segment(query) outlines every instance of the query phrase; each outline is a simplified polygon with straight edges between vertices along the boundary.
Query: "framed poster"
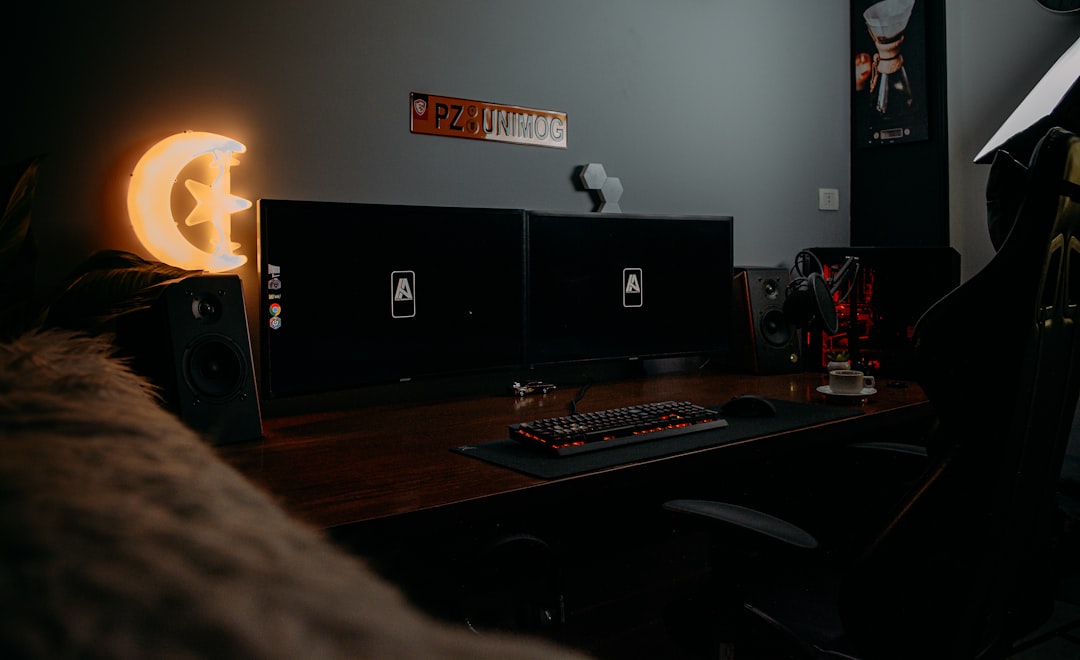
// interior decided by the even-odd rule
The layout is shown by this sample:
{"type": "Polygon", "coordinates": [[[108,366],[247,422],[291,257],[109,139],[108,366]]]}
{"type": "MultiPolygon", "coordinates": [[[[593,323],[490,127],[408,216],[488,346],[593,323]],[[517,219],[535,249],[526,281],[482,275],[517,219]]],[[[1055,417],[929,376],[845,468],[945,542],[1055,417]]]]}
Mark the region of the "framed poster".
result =
{"type": "Polygon", "coordinates": [[[853,104],[853,142],[858,148],[928,139],[926,18],[923,5],[928,0],[852,0],[853,104]]]}

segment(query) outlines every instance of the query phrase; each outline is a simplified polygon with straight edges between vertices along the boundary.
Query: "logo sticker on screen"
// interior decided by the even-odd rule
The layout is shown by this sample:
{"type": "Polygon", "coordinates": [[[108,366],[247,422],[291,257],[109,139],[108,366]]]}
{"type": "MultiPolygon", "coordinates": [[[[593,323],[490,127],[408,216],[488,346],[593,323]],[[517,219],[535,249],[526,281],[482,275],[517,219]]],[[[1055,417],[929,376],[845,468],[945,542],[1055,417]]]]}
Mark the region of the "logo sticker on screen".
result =
{"type": "Polygon", "coordinates": [[[416,288],[415,273],[411,271],[394,271],[391,275],[392,308],[392,318],[410,318],[416,315],[416,288]]]}
{"type": "Polygon", "coordinates": [[[623,307],[643,307],[643,273],[641,268],[625,268],[623,271],[623,307]]]}
{"type": "Polygon", "coordinates": [[[269,278],[266,284],[268,291],[277,291],[282,288],[282,284],[280,278],[281,271],[280,267],[272,264],[267,264],[267,274],[269,278]]]}

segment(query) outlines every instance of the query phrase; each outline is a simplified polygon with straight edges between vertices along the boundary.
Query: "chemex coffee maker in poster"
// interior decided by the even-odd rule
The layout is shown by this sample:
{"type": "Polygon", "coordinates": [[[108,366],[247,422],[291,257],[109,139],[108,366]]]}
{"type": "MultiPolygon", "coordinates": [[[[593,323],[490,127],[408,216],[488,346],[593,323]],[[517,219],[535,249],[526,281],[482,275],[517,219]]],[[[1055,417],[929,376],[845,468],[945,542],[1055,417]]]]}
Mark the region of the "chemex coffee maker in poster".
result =
{"type": "Polygon", "coordinates": [[[927,138],[927,119],[921,94],[925,75],[925,31],[921,13],[916,21],[911,20],[917,8],[915,0],[882,0],[872,4],[862,11],[861,17],[866,29],[866,37],[854,39],[855,51],[855,88],[856,92],[855,115],[859,130],[858,143],[863,146],[927,138]]]}

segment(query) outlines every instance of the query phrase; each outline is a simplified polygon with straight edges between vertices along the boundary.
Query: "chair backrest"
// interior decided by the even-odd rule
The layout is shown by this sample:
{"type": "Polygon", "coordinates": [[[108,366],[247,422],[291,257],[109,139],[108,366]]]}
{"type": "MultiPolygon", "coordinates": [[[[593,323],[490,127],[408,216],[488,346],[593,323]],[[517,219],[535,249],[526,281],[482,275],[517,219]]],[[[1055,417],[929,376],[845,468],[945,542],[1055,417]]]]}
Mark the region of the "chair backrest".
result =
{"type": "Polygon", "coordinates": [[[1056,511],[1055,491],[1080,389],[1080,356],[1077,327],[1080,297],[1080,137],[1056,128],[1043,138],[1029,166],[1024,199],[1009,235],[985,268],[929,309],[916,327],[915,352],[919,379],[940,419],[926,473],[868,549],[841,599],[847,630],[877,657],[925,657],[978,658],[1003,657],[1009,645],[1049,615],[1053,593],[1052,553],[1056,511]]]}

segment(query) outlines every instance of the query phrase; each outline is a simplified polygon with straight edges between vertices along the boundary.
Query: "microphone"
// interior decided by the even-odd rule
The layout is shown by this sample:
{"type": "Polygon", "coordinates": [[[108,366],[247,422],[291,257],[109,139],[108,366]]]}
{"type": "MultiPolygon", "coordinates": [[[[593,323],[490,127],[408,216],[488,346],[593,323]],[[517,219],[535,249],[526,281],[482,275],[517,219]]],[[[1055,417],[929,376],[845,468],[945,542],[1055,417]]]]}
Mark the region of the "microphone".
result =
{"type": "Polygon", "coordinates": [[[848,256],[830,282],[824,275],[824,270],[816,256],[805,250],[797,254],[793,268],[797,277],[792,278],[783,307],[785,317],[795,326],[806,328],[818,328],[829,334],[836,334],[839,329],[839,321],[834,300],[834,296],[845,283],[853,279],[859,268],[858,257],[848,256]]]}

